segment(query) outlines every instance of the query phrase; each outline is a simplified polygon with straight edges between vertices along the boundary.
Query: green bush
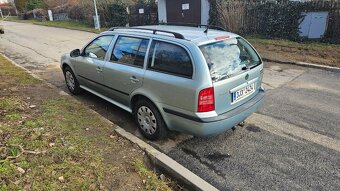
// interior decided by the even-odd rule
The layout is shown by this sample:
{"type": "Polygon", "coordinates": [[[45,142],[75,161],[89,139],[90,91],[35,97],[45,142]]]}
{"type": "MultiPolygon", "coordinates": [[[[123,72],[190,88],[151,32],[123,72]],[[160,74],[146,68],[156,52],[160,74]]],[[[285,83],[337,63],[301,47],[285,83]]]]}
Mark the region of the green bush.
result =
{"type": "Polygon", "coordinates": [[[252,16],[256,18],[259,23],[260,21],[262,26],[258,32],[258,33],[266,36],[267,37],[287,38],[290,39],[295,40],[299,38],[299,22],[303,17],[301,14],[304,7],[302,3],[296,2],[285,3],[283,4],[272,2],[268,2],[264,4],[258,4],[251,8],[250,12],[252,16]]]}
{"type": "Polygon", "coordinates": [[[126,26],[126,25],[129,21],[128,13],[127,13],[126,9],[127,5],[121,2],[116,2],[118,3],[113,3],[110,8],[110,11],[111,19],[109,22],[111,26],[111,27],[126,26]]]}
{"type": "Polygon", "coordinates": [[[41,0],[28,0],[26,6],[27,11],[28,11],[40,8],[44,8],[45,5],[43,1],[41,0]]]}

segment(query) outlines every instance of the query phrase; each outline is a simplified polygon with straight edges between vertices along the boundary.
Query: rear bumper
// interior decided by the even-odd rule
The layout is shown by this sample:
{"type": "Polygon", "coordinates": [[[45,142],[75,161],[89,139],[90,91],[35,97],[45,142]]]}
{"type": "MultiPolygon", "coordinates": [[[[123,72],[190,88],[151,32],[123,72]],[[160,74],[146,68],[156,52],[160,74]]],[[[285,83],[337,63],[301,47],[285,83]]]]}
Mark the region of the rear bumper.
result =
{"type": "Polygon", "coordinates": [[[170,129],[191,134],[197,136],[209,136],[219,134],[229,129],[242,122],[253,113],[257,111],[262,104],[264,99],[265,91],[262,89],[260,89],[259,93],[253,98],[244,104],[234,109],[223,114],[219,115],[215,117],[203,118],[197,118],[166,109],[164,109],[165,119],[170,129]]]}

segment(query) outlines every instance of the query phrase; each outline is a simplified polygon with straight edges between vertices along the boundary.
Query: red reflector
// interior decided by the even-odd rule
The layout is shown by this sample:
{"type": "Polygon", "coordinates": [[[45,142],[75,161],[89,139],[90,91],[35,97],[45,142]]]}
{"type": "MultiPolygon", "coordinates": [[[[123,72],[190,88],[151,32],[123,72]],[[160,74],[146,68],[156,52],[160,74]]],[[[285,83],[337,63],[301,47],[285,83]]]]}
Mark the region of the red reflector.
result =
{"type": "Polygon", "coordinates": [[[220,41],[218,40],[223,40],[228,39],[231,37],[229,36],[219,36],[221,37],[216,37],[215,40],[220,41]]]}
{"type": "Polygon", "coordinates": [[[200,91],[198,98],[198,112],[206,112],[213,111],[215,110],[214,97],[214,90],[211,86],[211,88],[204,89],[200,91]]]}

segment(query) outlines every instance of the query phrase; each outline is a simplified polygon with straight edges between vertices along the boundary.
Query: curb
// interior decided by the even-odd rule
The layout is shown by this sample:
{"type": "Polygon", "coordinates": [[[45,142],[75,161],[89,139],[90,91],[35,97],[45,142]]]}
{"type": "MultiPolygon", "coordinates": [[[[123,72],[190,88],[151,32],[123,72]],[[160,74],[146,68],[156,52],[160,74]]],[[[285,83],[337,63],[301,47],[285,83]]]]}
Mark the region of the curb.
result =
{"type": "MultiPolygon", "coordinates": [[[[126,131],[122,128],[104,117],[94,110],[89,108],[88,108],[91,112],[99,116],[103,120],[113,126],[116,133],[122,137],[137,145],[144,151],[145,151],[152,163],[155,167],[162,170],[180,182],[185,184],[193,190],[202,191],[218,191],[218,189],[213,186],[180,164],[163,153],[159,151],[147,143],[130,133],[126,131]]],[[[49,86],[49,87],[58,89],[57,87],[46,81],[42,79],[27,69],[20,65],[1,53],[0,55],[7,59],[16,66],[24,70],[33,77],[43,82],[49,86]]],[[[65,91],[61,90],[60,93],[61,94],[73,97],[65,91]]],[[[76,99],[78,103],[82,103],[76,99]]]]}
{"type": "Polygon", "coordinates": [[[284,61],[270,59],[266,58],[262,58],[263,61],[270,62],[274,62],[282,64],[286,64],[295,65],[299,66],[312,68],[325,70],[329,71],[336,72],[340,73],[340,68],[336,67],[327,66],[323,65],[309,63],[303,62],[284,61]]]}

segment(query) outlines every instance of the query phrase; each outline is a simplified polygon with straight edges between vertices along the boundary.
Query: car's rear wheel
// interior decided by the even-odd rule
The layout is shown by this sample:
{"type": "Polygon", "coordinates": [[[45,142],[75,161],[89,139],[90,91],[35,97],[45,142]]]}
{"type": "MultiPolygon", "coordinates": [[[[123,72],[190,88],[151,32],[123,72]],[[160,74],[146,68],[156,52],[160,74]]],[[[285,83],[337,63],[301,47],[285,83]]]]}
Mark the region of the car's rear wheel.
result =
{"type": "Polygon", "coordinates": [[[64,71],[63,71],[64,73],[65,81],[68,88],[71,93],[76,95],[81,93],[81,89],[79,83],[76,78],[71,68],[69,67],[65,67],[64,71]]]}
{"type": "Polygon", "coordinates": [[[137,101],[134,111],[134,116],[137,124],[140,131],[147,139],[152,140],[162,139],[166,137],[167,133],[167,128],[161,115],[157,108],[149,101],[144,99],[140,99],[142,100],[137,101]]]}

